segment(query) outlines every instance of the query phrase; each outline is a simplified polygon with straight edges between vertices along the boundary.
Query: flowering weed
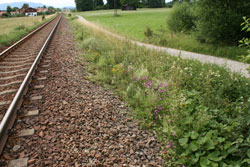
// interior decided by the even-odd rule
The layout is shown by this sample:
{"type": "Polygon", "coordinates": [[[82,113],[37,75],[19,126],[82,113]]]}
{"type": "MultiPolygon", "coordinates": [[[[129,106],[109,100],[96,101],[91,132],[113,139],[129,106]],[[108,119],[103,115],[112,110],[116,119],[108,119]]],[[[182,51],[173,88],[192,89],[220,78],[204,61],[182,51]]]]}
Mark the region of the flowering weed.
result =
{"type": "MultiPolygon", "coordinates": [[[[234,167],[239,166],[244,167],[249,166],[249,149],[250,133],[249,129],[250,121],[250,80],[215,65],[205,64],[196,61],[183,59],[169,56],[165,54],[148,50],[134,46],[125,42],[110,40],[107,36],[90,34],[85,28],[77,29],[76,33],[80,33],[84,30],[86,35],[85,40],[79,42],[80,47],[83,48],[83,55],[88,63],[88,66],[92,75],[90,78],[114,89],[127,103],[133,112],[134,117],[141,122],[142,127],[156,131],[159,140],[162,144],[162,154],[166,161],[165,166],[178,167],[234,167]]],[[[79,27],[74,23],[74,27],[79,27]]]]}

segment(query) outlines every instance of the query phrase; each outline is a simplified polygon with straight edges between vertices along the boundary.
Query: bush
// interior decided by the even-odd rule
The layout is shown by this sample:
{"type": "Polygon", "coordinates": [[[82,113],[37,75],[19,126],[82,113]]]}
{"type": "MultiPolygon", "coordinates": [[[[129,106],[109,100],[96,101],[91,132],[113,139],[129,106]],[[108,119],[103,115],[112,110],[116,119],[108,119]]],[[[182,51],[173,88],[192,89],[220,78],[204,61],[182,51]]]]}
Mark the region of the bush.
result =
{"type": "Polygon", "coordinates": [[[219,42],[232,44],[238,42],[238,40],[242,38],[244,33],[241,30],[240,24],[243,22],[242,16],[250,16],[250,1],[242,0],[233,1],[233,0],[228,1],[218,0],[212,1],[208,0],[197,1],[195,8],[195,16],[198,18],[195,22],[197,29],[197,37],[201,40],[207,42],[213,43],[214,42],[218,43],[219,42]]]}
{"type": "MultiPolygon", "coordinates": [[[[240,59],[241,61],[246,63],[250,63],[250,38],[246,37],[244,37],[238,42],[240,43],[240,47],[245,47],[248,49],[248,53],[249,54],[245,55],[240,56],[240,59]]],[[[244,17],[244,19],[243,17],[244,21],[241,25],[243,26],[242,31],[249,32],[250,32],[250,18],[248,18],[244,17]]],[[[250,67],[249,68],[250,70],[250,67]]]]}
{"type": "Polygon", "coordinates": [[[191,30],[194,26],[194,21],[195,19],[192,13],[192,4],[185,2],[181,3],[176,3],[173,8],[170,14],[170,16],[168,20],[167,19],[167,24],[172,31],[176,32],[187,31],[191,30]]]}

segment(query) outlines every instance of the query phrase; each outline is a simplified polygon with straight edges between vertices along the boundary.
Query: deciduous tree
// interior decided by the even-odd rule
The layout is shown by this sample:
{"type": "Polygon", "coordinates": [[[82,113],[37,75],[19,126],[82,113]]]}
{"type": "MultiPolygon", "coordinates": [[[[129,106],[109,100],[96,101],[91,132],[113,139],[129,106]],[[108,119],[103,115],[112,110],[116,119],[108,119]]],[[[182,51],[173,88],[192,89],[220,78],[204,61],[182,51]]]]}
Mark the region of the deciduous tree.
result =
{"type": "Polygon", "coordinates": [[[165,0],[148,0],[148,7],[151,8],[160,8],[164,6],[165,2],[165,0]]]}
{"type": "Polygon", "coordinates": [[[138,6],[139,2],[139,0],[120,0],[121,4],[122,5],[126,5],[126,4],[135,6],[136,8],[138,6]]]}
{"type": "Polygon", "coordinates": [[[12,9],[8,4],[7,9],[7,13],[9,13],[10,14],[12,10],[12,9]]]}
{"type": "Polygon", "coordinates": [[[28,3],[24,3],[22,7],[22,8],[26,9],[29,8],[29,4],[28,3]]]}
{"type": "Polygon", "coordinates": [[[213,42],[234,43],[238,42],[238,40],[242,38],[243,33],[241,30],[240,24],[243,22],[243,16],[250,16],[250,1],[242,0],[236,0],[238,1],[230,0],[198,0],[195,9],[195,14],[197,18],[196,25],[196,29],[198,33],[198,37],[202,40],[209,42],[213,42]]]}
{"type": "Polygon", "coordinates": [[[114,5],[115,1],[117,4],[117,6],[116,4],[117,8],[121,8],[121,5],[120,0],[107,0],[107,2],[109,9],[114,9],[114,5]]]}
{"type": "Polygon", "coordinates": [[[77,11],[89,11],[94,9],[94,1],[92,0],[75,0],[77,11]]]}
{"type": "Polygon", "coordinates": [[[16,7],[13,7],[15,8],[12,8],[13,13],[14,12],[18,10],[20,8],[16,7]]]}

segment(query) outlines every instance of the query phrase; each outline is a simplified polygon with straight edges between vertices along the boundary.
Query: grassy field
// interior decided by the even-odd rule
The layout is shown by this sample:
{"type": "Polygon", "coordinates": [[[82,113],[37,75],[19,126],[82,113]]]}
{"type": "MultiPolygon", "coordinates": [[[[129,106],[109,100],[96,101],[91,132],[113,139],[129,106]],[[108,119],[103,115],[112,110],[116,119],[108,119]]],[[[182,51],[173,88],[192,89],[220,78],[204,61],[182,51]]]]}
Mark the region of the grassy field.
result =
{"type": "Polygon", "coordinates": [[[10,18],[0,19],[0,30],[1,28],[0,35],[0,44],[7,46],[16,41],[21,37],[25,35],[31,31],[34,28],[43,23],[52,17],[54,16],[53,15],[49,16],[46,16],[46,20],[42,20],[42,16],[32,17],[22,17],[10,18]]]}
{"type": "Polygon", "coordinates": [[[236,46],[227,46],[219,44],[207,44],[199,42],[192,34],[176,33],[170,32],[167,26],[166,21],[168,17],[171,10],[171,9],[165,8],[161,9],[139,9],[136,11],[118,11],[119,16],[114,18],[112,10],[100,11],[95,11],[76,13],[84,17],[88,20],[104,27],[111,31],[132,39],[167,47],[179,49],[193,52],[200,53],[217,56],[219,57],[223,57],[235,60],[239,60],[240,55],[246,54],[246,49],[239,48],[236,46]],[[146,30],[148,26],[152,30],[153,34],[151,37],[145,37],[144,33],[146,30]]]}
{"type": "Polygon", "coordinates": [[[203,64],[197,61],[183,59],[171,56],[151,50],[135,46],[127,42],[118,40],[97,31],[91,31],[81,25],[74,18],[70,18],[75,38],[82,52],[78,61],[86,66],[89,72],[88,79],[104,85],[108,88],[113,89],[126,103],[130,109],[131,113],[140,123],[143,128],[156,132],[158,139],[162,144],[162,155],[165,159],[165,166],[170,167],[177,167],[181,166],[192,167],[202,166],[221,167],[234,167],[239,166],[244,167],[248,166],[249,145],[250,95],[250,80],[243,77],[238,74],[232,73],[221,67],[209,64],[203,64]]]}
{"type": "Polygon", "coordinates": [[[138,40],[143,41],[144,39],[144,33],[146,29],[146,27],[150,27],[153,31],[157,31],[161,29],[161,27],[165,29],[167,28],[166,25],[166,20],[170,9],[164,8],[162,9],[138,9],[138,11],[123,11],[119,10],[118,12],[119,16],[117,17],[113,17],[114,13],[112,10],[108,10],[89,12],[87,12],[77,13],[83,16],[88,20],[96,23],[112,31],[120,34],[135,40],[138,40]]]}

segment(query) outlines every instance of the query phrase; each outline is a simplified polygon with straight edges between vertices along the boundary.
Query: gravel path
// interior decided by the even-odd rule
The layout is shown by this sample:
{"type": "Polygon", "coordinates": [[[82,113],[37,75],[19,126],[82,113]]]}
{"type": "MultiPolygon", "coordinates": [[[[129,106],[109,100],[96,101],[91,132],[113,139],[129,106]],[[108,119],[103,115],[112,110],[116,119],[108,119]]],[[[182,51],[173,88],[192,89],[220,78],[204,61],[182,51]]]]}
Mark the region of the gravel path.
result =
{"type": "Polygon", "coordinates": [[[82,16],[78,16],[78,21],[91,28],[96,29],[114,37],[118,38],[118,39],[130,41],[130,42],[139,46],[145,47],[151,49],[164,52],[172,56],[180,57],[186,59],[192,59],[197,60],[203,63],[217,64],[218,65],[226,68],[232,71],[233,72],[237,72],[248,78],[250,78],[250,74],[247,69],[249,68],[250,64],[246,64],[239,62],[222,58],[218,57],[201,54],[185,51],[169,48],[162,47],[144,43],[128,39],[124,37],[118,35],[106,30],[103,28],[95,24],[88,21],[84,18],[82,16]]]}
{"type": "MultiPolygon", "coordinates": [[[[43,81],[45,88],[41,91],[33,89],[29,89],[28,97],[38,94],[44,98],[38,102],[34,102],[26,99],[20,112],[22,113],[31,110],[39,109],[40,115],[32,118],[27,117],[23,119],[20,115],[15,125],[14,133],[24,129],[35,128],[35,134],[29,137],[23,137],[21,138],[9,137],[6,148],[3,153],[2,160],[15,159],[25,157],[29,157],[29,166],[53,166],[57,167],[102,166],[161,166],[162,160],[160,154],[160,146],[154,134],[140,129],[138,124],[134,122],[129,115],[129,112],[122,101],[110,91],[106,90],[102,87],[89,82],[85,77],[87,74],[87,68],[84,64],[84,59],[79,63],[76,62],[76,57],[78,53],[72,37],[71,28],[67,21],[64,17],[51,44],[56,47],[47,51],[51,57],[51,62],[46,81],[43,81]]],[[[33,81],[35,85],[42,82],[33,81]]]]}

